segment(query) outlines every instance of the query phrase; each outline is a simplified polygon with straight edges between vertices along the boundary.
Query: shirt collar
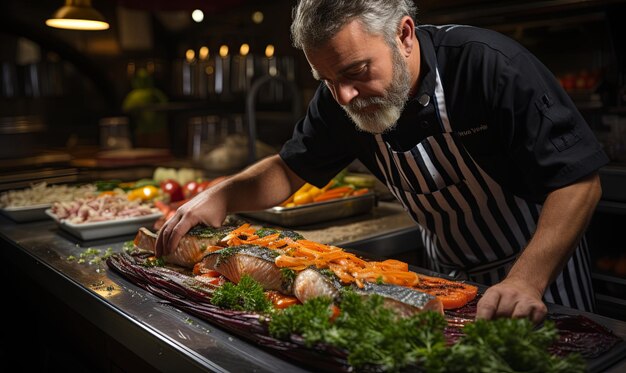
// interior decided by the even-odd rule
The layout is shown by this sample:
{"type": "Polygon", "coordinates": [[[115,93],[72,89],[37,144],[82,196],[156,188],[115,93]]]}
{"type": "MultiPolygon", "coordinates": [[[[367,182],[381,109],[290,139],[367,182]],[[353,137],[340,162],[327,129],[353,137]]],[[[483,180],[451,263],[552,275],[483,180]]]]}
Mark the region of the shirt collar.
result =
{"type": "Polygon", "coordinates": [[[416,93],[412,99],[417,100],[424,95],[433,96],[434,94],[436,83],[436,69],[437,65],[436,56],[432,39],[430,34],[425,30],[416,27],[416,36],[419,42],[420,52],[420,70],[421,78],[420,85],[417,90],[416,93]]]}

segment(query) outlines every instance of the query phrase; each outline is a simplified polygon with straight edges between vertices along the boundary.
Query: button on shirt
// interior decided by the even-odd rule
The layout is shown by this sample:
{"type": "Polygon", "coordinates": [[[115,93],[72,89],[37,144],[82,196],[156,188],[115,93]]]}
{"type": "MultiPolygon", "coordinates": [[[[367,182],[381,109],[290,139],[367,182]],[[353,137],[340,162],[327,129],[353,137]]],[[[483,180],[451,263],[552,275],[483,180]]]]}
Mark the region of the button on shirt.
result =
{"type": "MultiPolygon", "coordinates": [[[[416,30],[421,56],[421,83],[416,93],[408,102],[395,128],[382,137],[398,151],[406,151],[427,137],[442,132],[434,107],[435,67],[439,69],[452,128],[472,157],[497,183],[521,197],[541,203],[550,191],[569,184],[593,172],[609,161],[587,124],[549,70],[526,49],[511,39],[493,31],[467,26],[441,28],[436,26],[418,26],[416,30]]],[[[374,153],[377,146],[373,135],[358,131],[352,121],[334,99],[325,85],[321,84],[310,104],[306,115],[295,127],[293,136],[281,149],[280,156],[295,173],[310,183],[321,186],[357,158],[375,175],[383,181],[383,176],[378,170],[374,153]]]]}

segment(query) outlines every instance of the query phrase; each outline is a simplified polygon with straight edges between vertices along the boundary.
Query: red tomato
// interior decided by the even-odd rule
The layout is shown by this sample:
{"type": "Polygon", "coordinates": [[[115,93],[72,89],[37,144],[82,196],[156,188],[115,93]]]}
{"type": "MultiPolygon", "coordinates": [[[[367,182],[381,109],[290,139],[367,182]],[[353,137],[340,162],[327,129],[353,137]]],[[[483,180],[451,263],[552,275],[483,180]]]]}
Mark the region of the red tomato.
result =
{"type": "Polygon", "coordinates": [[[185,198],[184,194],[183,189],[179,183],[175,180],[171,179],[165,179],[160,185],[162,190],[170,196],[170,202],[174,202],[182,200],[185,198]]]}
{"type": "Polygon", "coordinates": [[[199,184],[197,181],[188,181],[183,187],[183,191],[186,198],[190,198],[194,196],[198,193],[197,188],[199,184]]]}

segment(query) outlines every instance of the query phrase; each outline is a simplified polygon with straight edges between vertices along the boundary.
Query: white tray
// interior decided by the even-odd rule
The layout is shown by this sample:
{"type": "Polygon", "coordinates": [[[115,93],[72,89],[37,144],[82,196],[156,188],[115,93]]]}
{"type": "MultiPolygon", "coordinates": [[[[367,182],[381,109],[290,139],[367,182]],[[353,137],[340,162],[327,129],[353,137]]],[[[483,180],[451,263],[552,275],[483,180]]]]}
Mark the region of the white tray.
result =
{"type": "Polygon", "coordinates": [[[61,229],[84,240],[88,240],[111,237],[132,234],[137,232],[140,227],[144,227],[151,228],[155,221],[163,215],[159,212],[154,214],[116,220],[95,222],[91,222],[76,224],[70,223],[64,220],[60,220],[49,208],[44,212],[54,219],[58,224],[61,229]]]}
{"type": "Polygon", "coordinates": [[[25,222],[41,220],[47,219],[48,217],[44,211],[52,206],[49,204],[40,204],[42,205],[37,205],[18,207],[8,207],[0,209],[0,212],[16,222],[25,222]]]}

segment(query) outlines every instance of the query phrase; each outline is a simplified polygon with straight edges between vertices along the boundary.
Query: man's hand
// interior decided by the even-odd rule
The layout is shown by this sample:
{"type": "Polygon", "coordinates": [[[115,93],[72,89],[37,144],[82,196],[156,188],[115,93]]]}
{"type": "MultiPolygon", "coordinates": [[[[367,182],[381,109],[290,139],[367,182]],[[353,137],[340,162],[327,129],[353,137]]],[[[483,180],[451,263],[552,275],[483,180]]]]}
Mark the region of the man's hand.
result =
{"type": "Polygon", "coordinates": [[[547,308],[541,300],[545,289],[556,279],[577,245],[601,195],[601,189],[598,174],[594,173],[568,186],[552,191],[547,197],[542,209],[535,233],[503,281],[489,288],[478,303],[477,318],[489,319],[501,317],[528,317],[535,323],[539,322],[547,315],[547,308]]]}
{"type": "Polygon", "coordinates": [[[183,236],[192,228],[198,224],[203,224],[209,226],[220,227],[226,216],[226,207],[223,198],[216,197],[217,192],[217,188],[211,188],[202,192],[186,203],[178,208],[175,214],[169,219],[165,223],[159,232],[157,239],[155,251],[157,258],[168,254],[174,251],[183,236]]]}
{"type": "Polygon", "coordinates": [[[264,209],[279,204],[306,182],[291,171],[278,155],[273,155],[258,162],[237,174],[229,177],[225,180],[200,193],[191,200],[178,208],[177,212],[166,222],[159,232],[156,244],[156,257],[166,255],[174,251],[183,236],[192,228],[198,224],[217,227],[221,226],[227,214],[233,212],[264,209]]]}
{"type": "Polygon", "coordinates": [[[527,317],[536,324],[542,321],[545,317],[547,313],[547,308],[542,299],[542,294],[527,283],[507,278],[501,282],[489,288],[485,293],[478,303],[476,319],[492,319],[502,317],[522,318],[527,317]]]}

